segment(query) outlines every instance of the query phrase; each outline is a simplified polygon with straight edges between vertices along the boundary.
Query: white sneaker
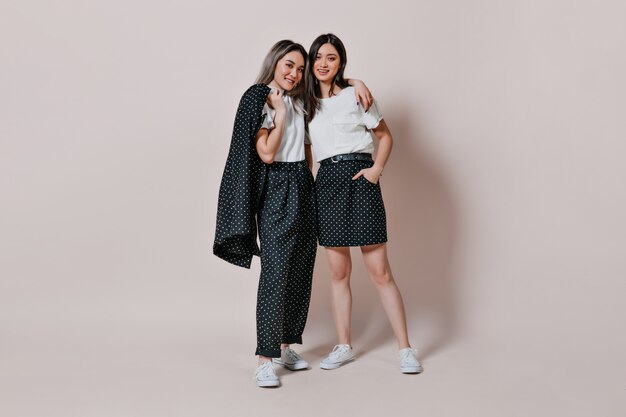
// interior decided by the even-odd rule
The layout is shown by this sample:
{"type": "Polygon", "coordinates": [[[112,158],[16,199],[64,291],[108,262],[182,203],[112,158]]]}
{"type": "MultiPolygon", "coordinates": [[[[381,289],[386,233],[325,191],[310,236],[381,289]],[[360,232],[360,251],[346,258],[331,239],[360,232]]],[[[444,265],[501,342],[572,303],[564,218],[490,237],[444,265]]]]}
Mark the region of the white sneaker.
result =
{"type": "Polygon", "coordinates": [[[273,358],[273,362],[277,364],[282,365],[286,368],[293,371],[298,370],[306,369],[309,367],[309,363],[305,360],[297,353],[293,350],[288,347],[281,351],[281,358],[273,358]]]}
{"type": "Polygon", "coordinates": [[[402,373],[412,374],[421,373],[423,370],[422,366],[417,358],[417,350],[412,348],[405,348],[399,351],[400,359],[400,368],[402,373]]]}
{"type": "Polygon", "coordinates": [[[267,361],[269,362],[265,362],[258,367],[255,372],[255,379],[258,387],[276,387],[280,385],[278,377],[276,374],[271,361],[267,361]]]}
{"type": "Polygon", "coordinates": [[[336,369],[344,364],[354,360],[355,356],[352,349],[350,345],[346,344],[339,344],[334,347],[327,358],[323,359],[320,364],[320,368],[328,370],[332,369],[336,369]]]}

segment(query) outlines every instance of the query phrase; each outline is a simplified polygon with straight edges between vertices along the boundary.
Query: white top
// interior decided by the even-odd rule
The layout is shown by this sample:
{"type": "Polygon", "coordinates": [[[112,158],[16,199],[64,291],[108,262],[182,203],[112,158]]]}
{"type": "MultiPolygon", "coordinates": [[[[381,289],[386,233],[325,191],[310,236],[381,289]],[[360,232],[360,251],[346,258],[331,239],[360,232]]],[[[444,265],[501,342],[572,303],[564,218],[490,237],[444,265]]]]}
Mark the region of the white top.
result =
{"type": "Polygon", "coordinates": [[[367,113],[357,101],[353,87],[347,87],[333,97],[320,99],[321,104],[320,109],[316,111],[315,116],[309,124],[309,132],[310,141],[313,147],[317,162],[339,154],[350,153],[372,153],[374,149],[372,134],[370,130],[376,128],[383,117],[374,101],[367,113]]]}
{"type": "MultiPolygon", "coordinates": [[[[281,162],[296,162],[305,160],[304,144],[305,142],[305,125],[302,106],[298,103],[295,108],[291,97],[287,95],[282,95],[286,108],[285,125],[280,145],[274,157],[274,161],[281,162]]],[[[262,111],[265,117],[261,127],[271,131],[275,126],[273,122],[276,112],[266,102],[262,111]]],[[[275,88],[270,86],[274,93],[275,88]]]]}

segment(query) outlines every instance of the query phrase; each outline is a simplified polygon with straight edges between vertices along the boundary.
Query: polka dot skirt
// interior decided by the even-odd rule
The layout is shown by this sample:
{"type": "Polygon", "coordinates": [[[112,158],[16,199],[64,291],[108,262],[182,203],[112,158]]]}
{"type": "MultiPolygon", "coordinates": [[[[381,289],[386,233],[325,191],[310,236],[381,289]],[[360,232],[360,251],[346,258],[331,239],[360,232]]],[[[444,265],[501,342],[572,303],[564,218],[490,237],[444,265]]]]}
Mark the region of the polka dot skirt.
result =
{"type": "Polygon", "coordinates": [[[386,215],[380,185],[371,183],[363,176],[355,180],[351,180],[361,169],[368,168],[374,164],[370,161],[342,161],[335,163],[321,165],[318,171],[315,183],[317,199],[318,229],[318,237],[320,245],[327,247],[356,246],[363,246],[387,242],[386,215]]]}

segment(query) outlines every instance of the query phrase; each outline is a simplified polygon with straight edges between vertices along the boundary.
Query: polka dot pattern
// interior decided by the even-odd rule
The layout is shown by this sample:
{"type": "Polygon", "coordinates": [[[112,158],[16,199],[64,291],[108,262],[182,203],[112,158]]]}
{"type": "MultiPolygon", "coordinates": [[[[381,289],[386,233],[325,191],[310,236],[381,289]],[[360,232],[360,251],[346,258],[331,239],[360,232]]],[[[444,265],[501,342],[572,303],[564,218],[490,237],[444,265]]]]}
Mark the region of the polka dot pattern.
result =
{"type": "Polygon", "coordinates": [[[235,120],[229,153],[221,183],[218,201],[216,229],[216,235],[213,247],[214,254],[232,264],[250,269],[252,257],[260,254],[257,239],[256,211],[265,183],[266,168],[256,152],[255,138],[263,120],[262,110],[270,88],[263,84],[257,84],[250,87],[241,98],[235,120]]]}
{"type": "Polygon", "coordinates": [[[293,162],[278,162],[268,165],[261,161],[255,148],[255,137],[266,115],[262,112],[270,88],[262,83],[249,88],[241,98],[235,120],[230,148],[221,184],[218,202],[216,234],[213,250],[218,257],[236,265],[249,268],[253,255],[261,256],[261,276],[259,282],[257,304],[257,355],[280,358],[280,343],[301,343],[309,307],[313,269],[316,253],[316,229],[315,196],[312,175],[305,161],[293,162]],[[260,244],[260,249],[257,243],[257,222],[260,244]]]}
{"type": "Polygon", "coordinates": [[[363,246],[387,242],[386,214],[381,192],[380,183],[376,184],[370,183],[363,175],[356,180],[351,180],[361,169],[368,168],[374,164],[370,161],[341,161],[336,163],[322,164],[318,171],[315,183],[315,188],[317,196],[318,236],[320,245],[327,247],[354,246],[363,246]]]}
{"type": "Polygon", "coordinates": [[[315,197],[312,175],[305,161],[300,162],[275,162],[268,166],[267,181],[259,213],[259,234],[261,245],[261,273],[257,297],[257,348],[255,354],[270,357],[280,357],[280,343],[302,343],[302,335],[306,322],[310,299],[313,270],[316,253],[316,230],[315,197]]]}

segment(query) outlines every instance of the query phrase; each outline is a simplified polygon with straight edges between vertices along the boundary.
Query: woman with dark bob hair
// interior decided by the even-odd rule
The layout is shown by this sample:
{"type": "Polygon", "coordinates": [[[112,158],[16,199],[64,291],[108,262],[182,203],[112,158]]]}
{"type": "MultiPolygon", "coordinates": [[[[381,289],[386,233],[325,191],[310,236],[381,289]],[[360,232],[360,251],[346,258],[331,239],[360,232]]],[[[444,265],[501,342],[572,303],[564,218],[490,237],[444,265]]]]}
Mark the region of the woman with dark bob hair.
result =
{"type": "Polygon", "coordinates": [[[392,148],[392,136],[376,103],[368,109],[363,108],[354,98],[352,89],[344,78],[347,57],[344,45],[338,37],[332,34],[324,34],[315,39],[309,51],[306,107],[310,140],[316,160],[321,164],[315,182],[317,203],[318,241],[325,248],[330,268],[333,312],[339,342],[320,364],[322,369],[335,369],[355,358],[351,342],[351,313],[352,297],[350,287],[351,264],[350,247],[360,247],[365,265],[378,293],[397,340],[400,358],[400,368],[402,373],[420,373],[423,369],[417,358],[417,351],[410,346],[402,297],[393,277],[387,255],[387,240],[386,217],[379,180],[392,148]],[[375,161],[372,157],[374,146],[372,135],[380,141],[375,161]]]}
{"type": "MultiPolygon", "coordinates": [[[[258,287],[256,316],[258,365],[255,374],[256,384],[261,387],[277,387],[280,383],[273,367],[273,361],[291,370],[307,369],[310,365],[289,346],[294,343],[301,343],[309,307],[313,269],[316,253],[316,223],[313,179],[305,152],[304,72],[307,58],[306,50],[300,45],[289,40],[281,40],[272,47],[265,58],[255,85],[251,86],[242,96],[235,120],[229,153],[221,184],[218,202],[216,234],[213,250],[217,256],[236,265],[249,268],[254,254],[261,257],[261,272],[258,287]],[[259,236],[260,248],[257,242],[257,229],[259,236]]],[[[367,97],[370,93],[361,83],[362,95],[367,97]]]]}

